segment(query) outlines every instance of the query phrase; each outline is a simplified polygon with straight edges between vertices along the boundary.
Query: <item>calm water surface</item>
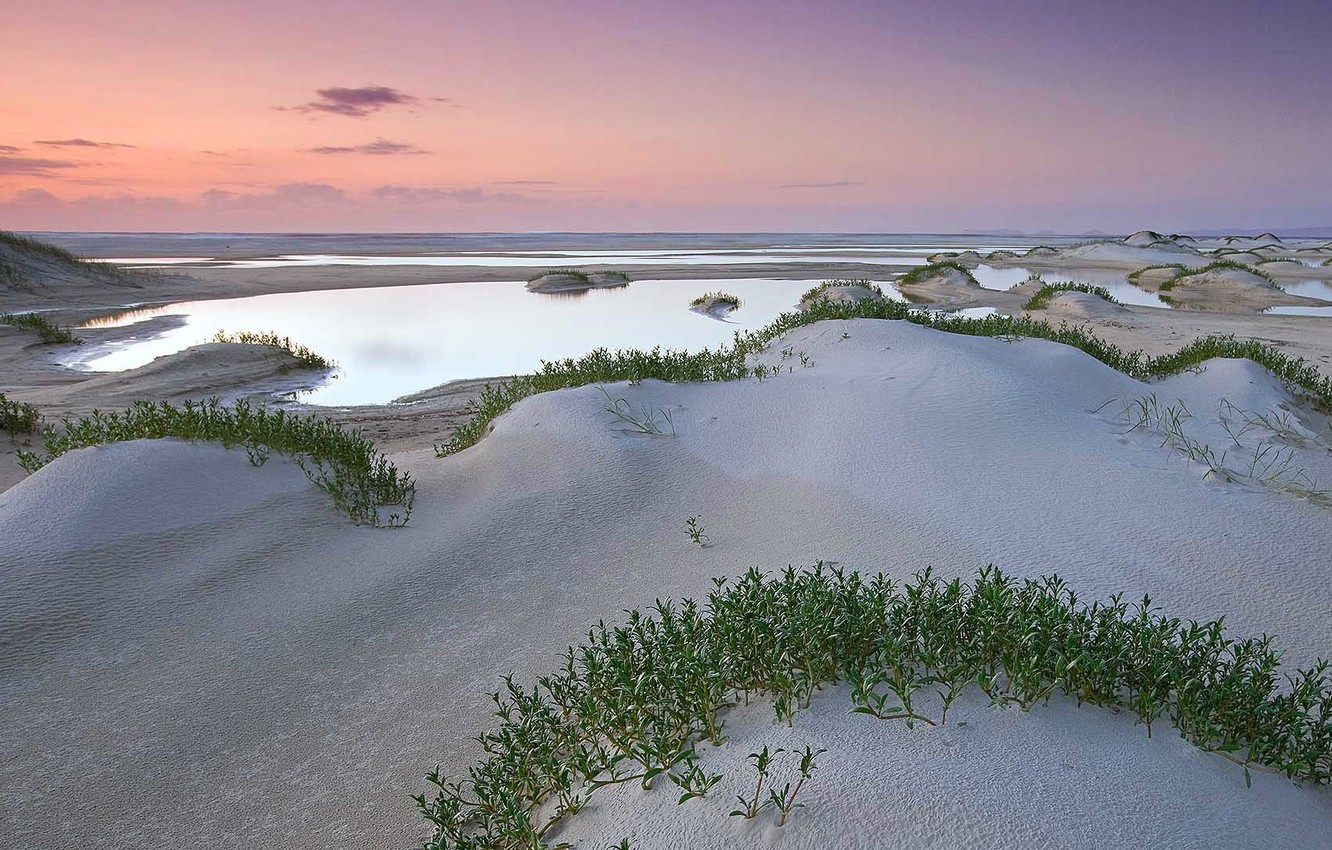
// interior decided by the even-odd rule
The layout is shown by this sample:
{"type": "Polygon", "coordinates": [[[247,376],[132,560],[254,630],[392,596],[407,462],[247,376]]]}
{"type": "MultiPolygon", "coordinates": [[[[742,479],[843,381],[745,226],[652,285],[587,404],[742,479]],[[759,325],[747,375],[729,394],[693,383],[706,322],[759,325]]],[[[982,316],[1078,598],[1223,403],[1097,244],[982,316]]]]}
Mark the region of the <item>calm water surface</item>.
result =
{"type": "Polygon", "coordinates": [[[385,402],[450,380],[530,372],[543,361],[579,356],[595,348],[649,348],[656,346],[694,350],[729,343],[735,331],[761,327],[796,304],[801,294],[818,281],[748,279],[738,280],[636,281],[627,287],[567,295],[529,293],[521,282],[459,283],[321,291],[190,302],[130,312],[100,325],[133,325],[164,316],[178,317],[181,325],[160,331],[161,322],[146,326],[143,334],[123,343],[77,352],[76,367],[99,371],[120,371],[206,341],[219,330],[274,331],[339,362],[339,376],[302,399],[313,403],[338,405],[385,402]],[[723,322],[688,310],[691,299],[719,288],[739,296],[744,305],[723,322]]]}

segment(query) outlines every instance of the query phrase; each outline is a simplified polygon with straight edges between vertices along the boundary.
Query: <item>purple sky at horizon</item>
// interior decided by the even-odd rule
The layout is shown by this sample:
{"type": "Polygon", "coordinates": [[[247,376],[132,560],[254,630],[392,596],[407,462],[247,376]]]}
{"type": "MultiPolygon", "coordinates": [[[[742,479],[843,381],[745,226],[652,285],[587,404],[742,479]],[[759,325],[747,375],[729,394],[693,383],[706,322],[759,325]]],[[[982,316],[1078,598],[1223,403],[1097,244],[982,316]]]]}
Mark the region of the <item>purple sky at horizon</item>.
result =
{"type": "Polygon", "coordinates": [[[46,230],[449,231],[532,230],[937,232],[996,228],[1071,232],[1332,226],[1332,81],[1326,46],[1332,38],[1332,4],[1325,2],[1031,2],[762,2],[635,4],[602,0],[456,2],[315,0],[205,2],[51,0],[10,10],[0,67],[8,84],[0,94],[0,229],[46,230]]]}

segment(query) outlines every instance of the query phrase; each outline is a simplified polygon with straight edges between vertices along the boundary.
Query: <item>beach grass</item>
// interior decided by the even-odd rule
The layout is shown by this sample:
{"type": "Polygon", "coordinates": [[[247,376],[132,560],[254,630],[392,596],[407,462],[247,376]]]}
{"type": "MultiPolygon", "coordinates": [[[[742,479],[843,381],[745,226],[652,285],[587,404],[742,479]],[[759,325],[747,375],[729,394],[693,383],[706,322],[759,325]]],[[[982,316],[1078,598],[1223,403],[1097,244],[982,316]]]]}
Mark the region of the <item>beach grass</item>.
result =
{"type": "Polygon", "coordinates": [[[27,330],[37,333],[44,344],[78,344],[82,342],[68,328],[62,327],[37,313],[22,313],[18,314],[0,314],[0,324],[27,330]]]}
{"type": "Polygon", "coordinates": [[[36,433],[42,418],[37,408],[30,404],[18,402],[8,398],[0,392],[0,430],[7,431],[12,435],[36,433]]]}
{"type": "Polygon", "coordinates": [[[296,461],[315,485],[329,494],[338,507],[359,524],[401,526],[409,520],[416,490],[410,474],[402,473],[358,431],[346,431],[328,419],[297,415],[253,405],[243,400],[227,406],[215,399],[201,402],[186,401],[179,407],[163,402],[140,401],[122,412],[93,412],[90,416],[41,429],[46,451],[40,454],[28,451],[19,453],[20,464],[29,474],[72,450],[124,441],[169,438],[220,443],[227,447],[242,446],[255,466],[262,465],[273,451],[296,461]]]}
{"type": "Polygon", "coordinates": [[[318,354],[306,346],[294,343],[289,337],[278,335],[274,332],[250,332],[246,331],[231,333],[219,329],[210,341],[216,343],[228,343],[258,345],[269,347],[285,351],[299,361],[302,366],[313,369],[328,370],[336,368],[336,363],[318,354]]]}
{"type": "Polygon", "coordinates": [[[921,283],[931,278],[951,270],[962,273],[971,283],[979,285],[971,271],[959,263],[951,260],[946,260],[916,267],[908,271],[896,282],[900,285],[911,285],[921,283]]]}
{"type": "Polygon", "coordinates": [[[1066,282],[1044,283],[1036,293],[1024,304],[1023,309],[1029,311],[1045,309],[1056,296],[1064,292],[1078,292],[1094,295],[1112,304],[1121,304],[1111,294],[1108,290],[1102,287],[1084,283],[1066,282]]]}
{"type": "MultiPolygon", "coordinates": [[[[543,835],[585,806],[600,789],[631,781],[648,790],[658,779],[683,787],[700,743],[723,744],[729,709],[761,699],[771,703],[777,722],[791,724],[824,685],[849,683],[852,711],[909,727],[945,725],[955,700],[972,691],[993,704],[1030,710],[1057,697],[1121,712],[1151,734],[1168,726],[1202,750],[1241,766],[1247,781],[1257,769],[1314,786],[1332,782],[1332,678],[1325,660],[1302,670],[1285,671],[1269,637],[1233,638],[1220,621],[1198,622],[1171,617],[1154,607],[1149,596],[1130,603],[1120,595],[1087,603],[1056,575],[1021,581],[990,565],[967,580],[943,580],[926,568],[904,584],[820,564],[767,576],[753,569],[737,580],[717,579],[705,603],[660,601],[648,611],[629,610],[622,625],[595,624],[578,647],[569,647],[556,671],[524,685],[509,677],[492,697],[499,724],[478,738],[484,755],[460,778],[428,773],[434,796],[414,798],[433,831],[426,850],[544,847],[543,835]]],[[[743,816],[759,814],[758,796],[743,816]]],[[[707,792],[680,796],[680,805],[707,792]]]]}
{"type": "Polygon", "coordinates": [[[565,276],[574,278],[584,283],[590,283],[591,281],[589,274],[583,270],[572,268],[554,268],[545,271],[528,279],[529,283],[548,276],[565,276]]]}
{"type": "Polygon", "coordinates": [[[1185,268],[1168,280],[1162,283],[1160,287],[1160,291],[1171,291],[1179,285],[1187,282],[1187,278],[1214,272],[1235,271],[1245,272],[1256,276],[1264,280],[1273,288],[1279,288],[1274,279],[1266,273],[1250,265],[1228,260],[1218,260],[1201,267],[1194,269],[1185,268]]]}
{"type": "Polygon", "coordinates": [[[838,302],[821,299],[809,304],[808,309],[783,313],[762,329],[737,333],[730,345],[693,352],[655,348],[649,351],[596,349],[578,358],[543,362],[540,371],[484,387],[474,405],[472,416],[455,430],[447,441],[435,446],[437,456],[444,457],[471,447],[486,434],[492,422],[519,400],[543,392],[598,383],[655,379],[671,382],[727,381],[770,374],[764,366],[749,366],[746,358],[763,350],[773,340],[790,330],[824,320],[870,319],[901,320],[947,332],[974,336],[1045,339],[1075,347],[1113,368],[1139,380],[1161,379],[1191,369],[1212,358],[1247,358],[1265,367],[1294,391],[1306,396],[1322,410],[1332,411],[1332,378],[1323,375],[1312,365],[1273,346],[1228,335],[1212,335],[1195,340],[1172,354],[1150,357],[1139,351],[1127,352],[1096,336],[1088,327],[1061,322],[1057,327],[1038,319],[1000,315],[968,318],[916,309],[902,302],[869,300],[838,302]]]}
{"type": "MultiPolygon", "coordinates": [[[[19,254],[67,266],[77,266],[112,279],[117,285],[140,286],[142,279],[158,277],[161,273],[147,270],[129,270],[110,263],[84,258],[56,245],[9,231],[0,230],[0,247],[5,247],[19,254]]],[[[6,273],[13,283],[21,286],[26,283],[17,267],[11,267],[6,273]]]]}

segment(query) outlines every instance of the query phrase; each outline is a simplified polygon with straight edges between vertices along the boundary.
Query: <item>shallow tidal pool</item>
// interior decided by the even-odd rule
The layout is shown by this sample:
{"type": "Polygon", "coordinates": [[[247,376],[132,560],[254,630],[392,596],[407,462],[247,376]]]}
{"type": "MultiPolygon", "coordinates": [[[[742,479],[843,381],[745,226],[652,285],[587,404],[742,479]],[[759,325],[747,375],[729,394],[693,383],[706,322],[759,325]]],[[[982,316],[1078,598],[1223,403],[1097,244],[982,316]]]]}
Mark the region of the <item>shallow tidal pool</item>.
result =
{"type": "Polygon", "coordinates": [[[144,365],[154,359],[207,341],[218,331],[273,331],[338,362],[337,376],[301,397],[304,402],[329,405],[382,403],[452,380],[533,372],[543,361],[575,357],[597,348],[669,348],[695,350],[729,343],[736,331],[760,328],[795,306],[801,295],[818,280],[735,279],[729,280],[636,281],[626,287],[557,295],[531,293],[519,282],[456,283],[318,291],[187,302],[136,310],[89,324],[101,327],[142,325],[143,331],[117,343],[84,347],[68,365],[92,371],[119,371],[144,365]],[[738,295],[743,306],[721,321],[689,310],[691,299],[718,289],[738,295]]]}

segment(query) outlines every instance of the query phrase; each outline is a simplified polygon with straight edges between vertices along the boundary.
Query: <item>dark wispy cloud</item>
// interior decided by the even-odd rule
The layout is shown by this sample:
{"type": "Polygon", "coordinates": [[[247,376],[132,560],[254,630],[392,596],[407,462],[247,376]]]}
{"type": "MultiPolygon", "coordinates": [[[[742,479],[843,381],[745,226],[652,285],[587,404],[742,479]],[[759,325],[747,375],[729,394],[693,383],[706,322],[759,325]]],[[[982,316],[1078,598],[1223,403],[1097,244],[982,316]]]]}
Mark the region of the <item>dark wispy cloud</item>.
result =
{"type": "Polygon", "coordinates": [[[317,99],[295,107],[276,107],[280,110],[301,112],[311,114],[329,114],[357,118],[365,117],[390,107],[412,107],[420,105],[423,101],[436,102],[448,102],[447,98],[422,98],[404,93],[392,87],[377,86],[354,87],[333,87],[316,90],[317,99]]]}
{"type": "Polygon", "coordinates": [[[0,175],[13,176],[31,176],[52,177],[59,176],[58,171],[79,167],[79,163],[61,160],[38,158],[7,156],[0,156],[0,175]]]}
{"type": "Polygon", "coordinates": [[[488,192],[479,188],[446,189],[430,187],[409,187],[393,185],[384,185],[370,191],[370,196],[379,200],[406,203],[428,203],[444,201],[467,203],[493,202],[516,203],[526,202],[531,199],[519,194],[496,192],[488,192]]]}
{"type": "Polygon", "coordinates": [[[523,186],[529,186],[534,187],[558,185],[556,180],[505,180],[503,181],[495,181],[494,185],[523,186]]]}
{"type": "Polygon", "coordinates": [[[81,138],[60,140],[36,140],[35,144],[49,147],[70,148],[95,148],[99,149],[120,148],[134,149],[136,146],[122,143],[104,142],[93,141],[81,138]]]}
{"type": "Polygon", "coordinates": [[[432,153],[430,151],[422,150],[411,144],[393,142],[379,137],[373,142],[355,146],[326,146],[311,148],[306,152],[321,154],[346,154],[385,155],[420,155],[432,153]]]}
{"type": "Polygon", "coordinates": [[[14,154],[20,152],[23,148],[7,145],[0,145],[0,154],[14,154]]]}
{"type": "Polygon", "coordinates": [[[788,184],[783,184],[780,188],[801,189],[820,189],[857,187],[867,185],[862,181],[831,181],[827,182],[796,183],[788,184]]]}

